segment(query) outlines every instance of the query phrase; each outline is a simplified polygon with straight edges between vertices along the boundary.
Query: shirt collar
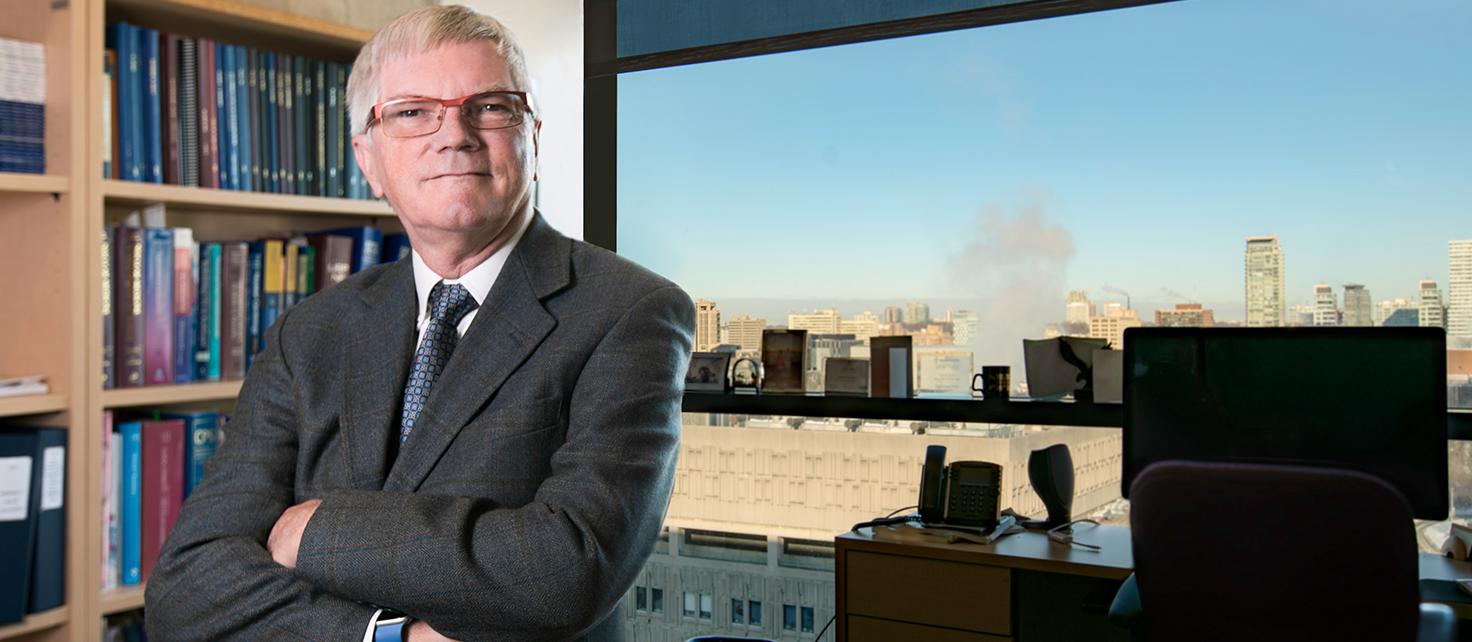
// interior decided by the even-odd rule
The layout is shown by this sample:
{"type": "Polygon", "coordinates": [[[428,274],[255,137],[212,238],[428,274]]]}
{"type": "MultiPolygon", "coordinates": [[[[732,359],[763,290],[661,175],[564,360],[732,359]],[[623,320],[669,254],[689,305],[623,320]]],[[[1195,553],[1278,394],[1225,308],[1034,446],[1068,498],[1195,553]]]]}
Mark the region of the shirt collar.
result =
{"type": "Polygon", "coordinates": [[[449,284],[459,284],[465,287],[479,306],[483,304],[511,253],[535,216],[534,212],[527,215],[514,235],[500,248],[475,267],[457,279],[444,279],[430,268],[424,261],[419,253],[411,248],[411,258],[415,281],[418,304],[418,316],[423,317],[427,309],[429,294],[434,285],[442,280],[449,284]]]}

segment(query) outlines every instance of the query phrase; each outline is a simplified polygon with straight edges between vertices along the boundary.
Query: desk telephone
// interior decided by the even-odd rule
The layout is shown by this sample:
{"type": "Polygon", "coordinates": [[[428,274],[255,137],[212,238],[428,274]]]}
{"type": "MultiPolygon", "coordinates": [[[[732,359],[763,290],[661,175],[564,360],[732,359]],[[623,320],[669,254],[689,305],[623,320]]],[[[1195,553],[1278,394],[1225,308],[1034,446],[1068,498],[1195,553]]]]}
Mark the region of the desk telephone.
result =
{"type": "Polygon", "coordinates": [[[999,464],[981,461],[959,461],[946,465],[946,447],[932,444],[927,449],[921,477],[918,507],[921,521],[926,524],[946,524],[991,529],[998,523],[1002,468],[999,464]]]}

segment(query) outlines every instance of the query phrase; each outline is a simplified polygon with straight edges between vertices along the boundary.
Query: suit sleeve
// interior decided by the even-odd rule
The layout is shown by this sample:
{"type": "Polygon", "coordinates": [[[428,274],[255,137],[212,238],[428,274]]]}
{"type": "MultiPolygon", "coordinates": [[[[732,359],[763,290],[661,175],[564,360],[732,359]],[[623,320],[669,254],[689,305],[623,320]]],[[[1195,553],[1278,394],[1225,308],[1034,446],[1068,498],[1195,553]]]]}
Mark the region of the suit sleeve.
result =
{"type": "Polygon", "coordinates": [[[626,311],[595,348],[577,380],[571,396],[566,440],[551,459],[551,473],[527,506],[501,509],[482,499],[403,493],[344,491],[328,493],[304,532],[297,571],[331,593],[400,610],[458,641],[572,639],[595,625],[615,607],[650,555],[670,499],[678,448],[681,395],[692,342],[694,310],[689,298],[678,287],[666,286],[646,295],[626,311]]]}
{"type": "Polygon", "coordinates": [[[272,560],[265,543],[277,518],[294,503],[294,473],[298,455],[293,407],[292,376],[283,358],[283,328],[289,315],[284,315],[266,334],[266,349],[257,355],[237,401],[236,412],[200,486],[189,496],[148,580],[145,599],[147,637],[155,642],[238,640],[297,640],[358,642],[376,609],[330,594],[272,560]]]}

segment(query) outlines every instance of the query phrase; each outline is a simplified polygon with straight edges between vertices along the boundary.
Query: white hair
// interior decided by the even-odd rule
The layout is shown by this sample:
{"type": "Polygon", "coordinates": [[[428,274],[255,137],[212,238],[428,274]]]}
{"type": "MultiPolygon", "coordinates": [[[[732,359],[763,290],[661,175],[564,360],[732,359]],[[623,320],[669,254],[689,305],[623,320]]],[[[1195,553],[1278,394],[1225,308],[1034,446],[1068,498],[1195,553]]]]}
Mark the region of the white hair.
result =
{"type": "Polygon", "coordinates": [[[405,55],[429,51],[444,45],[485,41],[492,42],[508,66],[514,89],[528,93],[530,104],[537,104],[530,97],[532,91],[523,53],[509,30],[500,21],[462,6],[423,6],[403,14],[376,32],[360,51],[352,68],[346,87],[346,105],[350,118],[351,132],[355,135],[364,133],[379,94],[378,71],[386,61],[405,55]]]}

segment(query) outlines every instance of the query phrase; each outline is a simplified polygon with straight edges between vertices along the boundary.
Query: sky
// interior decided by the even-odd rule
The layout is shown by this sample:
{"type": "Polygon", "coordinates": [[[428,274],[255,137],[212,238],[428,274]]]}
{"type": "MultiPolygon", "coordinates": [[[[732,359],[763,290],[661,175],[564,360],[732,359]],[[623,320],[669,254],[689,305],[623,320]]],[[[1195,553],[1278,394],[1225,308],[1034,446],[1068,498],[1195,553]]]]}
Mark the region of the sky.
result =
{"type": "Polygon", "coordinates": [[[1276,234],[1284,246],[1289,304],[1310,302],[1314,283],[1364,283],[1374,299],[1412,298],[1422,277],[1447,285],[1447,240],[1472,238],[1472,3],[1462,1],[1185,0],[1168,4],[626,74],[619,76],[618,251],[673,279],[695,297],[822,300],[943,298],[1017,307],[1024,326],[1061,309],[1068,290],[1084,289],[1097,301],[1130,297],[1146,318],[1153,308],[1193,300],[1218,309],[1218,318],[1242,318],[1244,237],[1276,234]]]}

